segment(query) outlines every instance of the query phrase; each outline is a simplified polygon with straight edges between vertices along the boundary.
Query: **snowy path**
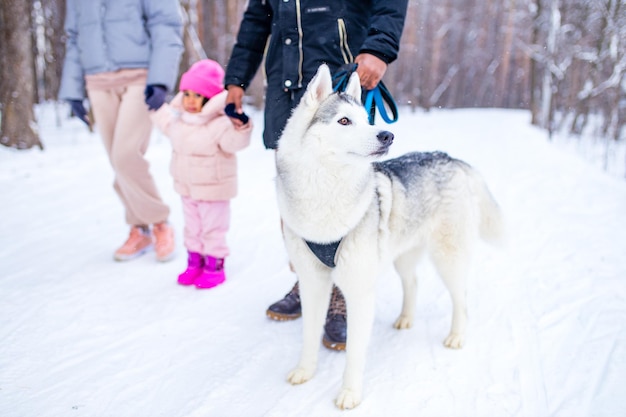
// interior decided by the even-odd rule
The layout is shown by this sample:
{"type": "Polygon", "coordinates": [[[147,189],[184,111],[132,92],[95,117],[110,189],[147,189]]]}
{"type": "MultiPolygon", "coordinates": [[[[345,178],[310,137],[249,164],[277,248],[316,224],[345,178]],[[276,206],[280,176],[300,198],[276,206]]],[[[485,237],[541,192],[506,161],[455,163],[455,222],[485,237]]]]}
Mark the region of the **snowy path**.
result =
{"type": "Polygon", "coordinates": [[[332,403],[341,383],[344,355],[321,348],[318,372],[309,383],[292,388],[285,377],[299,357],[301,321],[277,323],[264,318],[265,307],[288,291],[294,281],[281,242],[273,185],[273,154],[262,149],[258,127],[251,147],[240,154],[240,196],[233,201],[233,224],[229,237],[232,255],[227,261],[227,284],[206,292],[177,286],[174,279],[184,266],[181,209],[167,170],[170,149],[167,140],[156,133],[148,156],[164,197],[170,204],[179,242],[179,256],[171,263],[157,264],[150,255],[129,263],[113,263],[110,253],[126,237],[121,208],[111,187],[112,176],[98,138],[74,121],[65,121],[61,129],[53,125],[52,107],[43,107],[41,132],[47,151],[17,152],[0,148],[0,359],[0,415],[10,417],[104,416],[119,417],[234,417],[334,416],[585,417],[626,416],[626,182],[606,175],[546,143],[541,131],[529,126],[525,112],[496,110],[463,110],[401,115],[399,124],[388,127],[397,135],[391,157],[410,150],[443,150],[479,168],[508,217],[509,245],[496,250],[480,243],[469,286],[470,322],[467,348],[453,352],[442,347],[450,319],[450,304],[447,293],[428,263],[421,265],[416,326],[405,332],[391,328],[401,306],[400,282],[390,268],[379,281],[376,319],[368,357],[364,402],[354,411],[340,412],[332,403]]]}

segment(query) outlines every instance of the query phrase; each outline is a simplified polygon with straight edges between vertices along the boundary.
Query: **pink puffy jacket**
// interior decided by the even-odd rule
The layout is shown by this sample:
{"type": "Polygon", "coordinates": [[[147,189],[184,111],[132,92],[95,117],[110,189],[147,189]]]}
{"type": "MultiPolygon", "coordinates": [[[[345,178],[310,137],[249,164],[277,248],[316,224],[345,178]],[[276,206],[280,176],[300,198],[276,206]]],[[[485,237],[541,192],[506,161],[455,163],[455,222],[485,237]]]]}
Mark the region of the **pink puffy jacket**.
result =
{"type": "Polygon", "coordinates": [[[242,130],[236,130],[228,117],[223,111],[227,92],[223,91],[209,100],[200,113],[193,114],[182,111],[182,93],[178,93],[170,104],[164,104],[159,110],[150,113],[154,124],[170,138],[173,150],[170,168],[174,181],[174,188],[179,194],[198,200],[229,200],[237,195],[237,163],[235,152],[243,149],[249,145],[252,128],[252,120],[242,130]]]}

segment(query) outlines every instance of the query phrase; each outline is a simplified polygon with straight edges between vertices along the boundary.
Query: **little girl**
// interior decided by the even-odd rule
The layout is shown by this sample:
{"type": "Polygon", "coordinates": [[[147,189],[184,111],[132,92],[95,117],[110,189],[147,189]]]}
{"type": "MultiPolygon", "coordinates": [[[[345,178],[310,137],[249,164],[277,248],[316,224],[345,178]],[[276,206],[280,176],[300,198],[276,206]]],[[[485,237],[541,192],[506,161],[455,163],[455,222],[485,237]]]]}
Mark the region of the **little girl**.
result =
{"type": "Polygon", "coordinates": [[[237,165],[235,153],[249,145],[252,128],[251,120],[237,129],[224,113],[226,93],[223,86],[224,70],[217,62],[206,59],[196,62],[181,78],[178,93],[169,104],[165,104],[151,115],[154,124],[170,138],[173,150],[170,171],[173,177],[175,189],[182,197],[185,224],[184,231],[184,243],[188,253],[188,265],[186,270],[177,277],[180,285],[194,285],[198,288],[211,288],[225,282],[224,259],[229,253],[226,239],[230,218],[230,201],[237,193],[237,165]]]}

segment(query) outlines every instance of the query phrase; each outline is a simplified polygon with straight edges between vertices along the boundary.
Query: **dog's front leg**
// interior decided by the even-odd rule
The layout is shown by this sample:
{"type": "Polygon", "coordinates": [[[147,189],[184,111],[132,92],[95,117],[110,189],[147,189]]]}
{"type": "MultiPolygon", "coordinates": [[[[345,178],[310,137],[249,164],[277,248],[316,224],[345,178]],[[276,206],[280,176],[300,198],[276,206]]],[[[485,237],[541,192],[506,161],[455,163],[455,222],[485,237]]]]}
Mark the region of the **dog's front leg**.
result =
{"type": "Polygon", "coordinates": [[[346,300],[347,314],[347,328],[346,361],[342,387],[335,402],[340,409],[350,409],[359,405],[362,399],[363,379],[367,352],[373,324],[375,305],[375,296],[374,287],[375,275],[370,276],[372,271],[362,271],[352,281],[340,286],[346,300]]]}
{"type": "Polygon", "coordinates": [[[288,374],[288,381],[292,384],[300,384],[310,380],[316,370],[320,341],[332,286],[331,280],[326,268],[321,266],[311,268],[301,268],[307,271],[300,274],[297,268],[296,269],[299,275],[301,303],[302,307],[303,329],[303,342],[301,354],[298,366],[288,374]],[[316,268],[318,271],[311,270],[316,268]]]}

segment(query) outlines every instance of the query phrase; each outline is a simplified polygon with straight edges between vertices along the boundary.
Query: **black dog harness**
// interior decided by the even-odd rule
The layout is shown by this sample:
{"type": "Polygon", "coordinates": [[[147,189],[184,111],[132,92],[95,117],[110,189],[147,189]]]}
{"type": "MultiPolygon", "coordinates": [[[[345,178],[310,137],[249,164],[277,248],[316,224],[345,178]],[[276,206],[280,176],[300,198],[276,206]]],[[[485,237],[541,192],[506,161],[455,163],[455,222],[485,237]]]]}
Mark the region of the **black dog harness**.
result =
{"type": "MultiPolygon", "coordinates": [[[[337,241],[325,244],[322,244],[309,241],[303,238],[304,241],[316,257],[325,265],[330,268],[334,268],[336,266],[335,261],[336,254],[339,246],[342,241],[343,237],[337,241]]],[[[391,179],[390,173],[383,170],[380,164],[374,163],[374,170],[377,172],[381,172],[391,179]]],[[[378,202],[379,210],[381,210],[380,205],[380,194],[377,187],[376,189],[376,198],[378,202]]]]}
{"type": "Polygon", "coordinates": [[[335,261],[335,256],[342,239],[338,240],[338,241],[326,244],[321,244],[308,241],[304,240],[308,247],[323,264],[333,269],[336,266],[335,261]]]}

